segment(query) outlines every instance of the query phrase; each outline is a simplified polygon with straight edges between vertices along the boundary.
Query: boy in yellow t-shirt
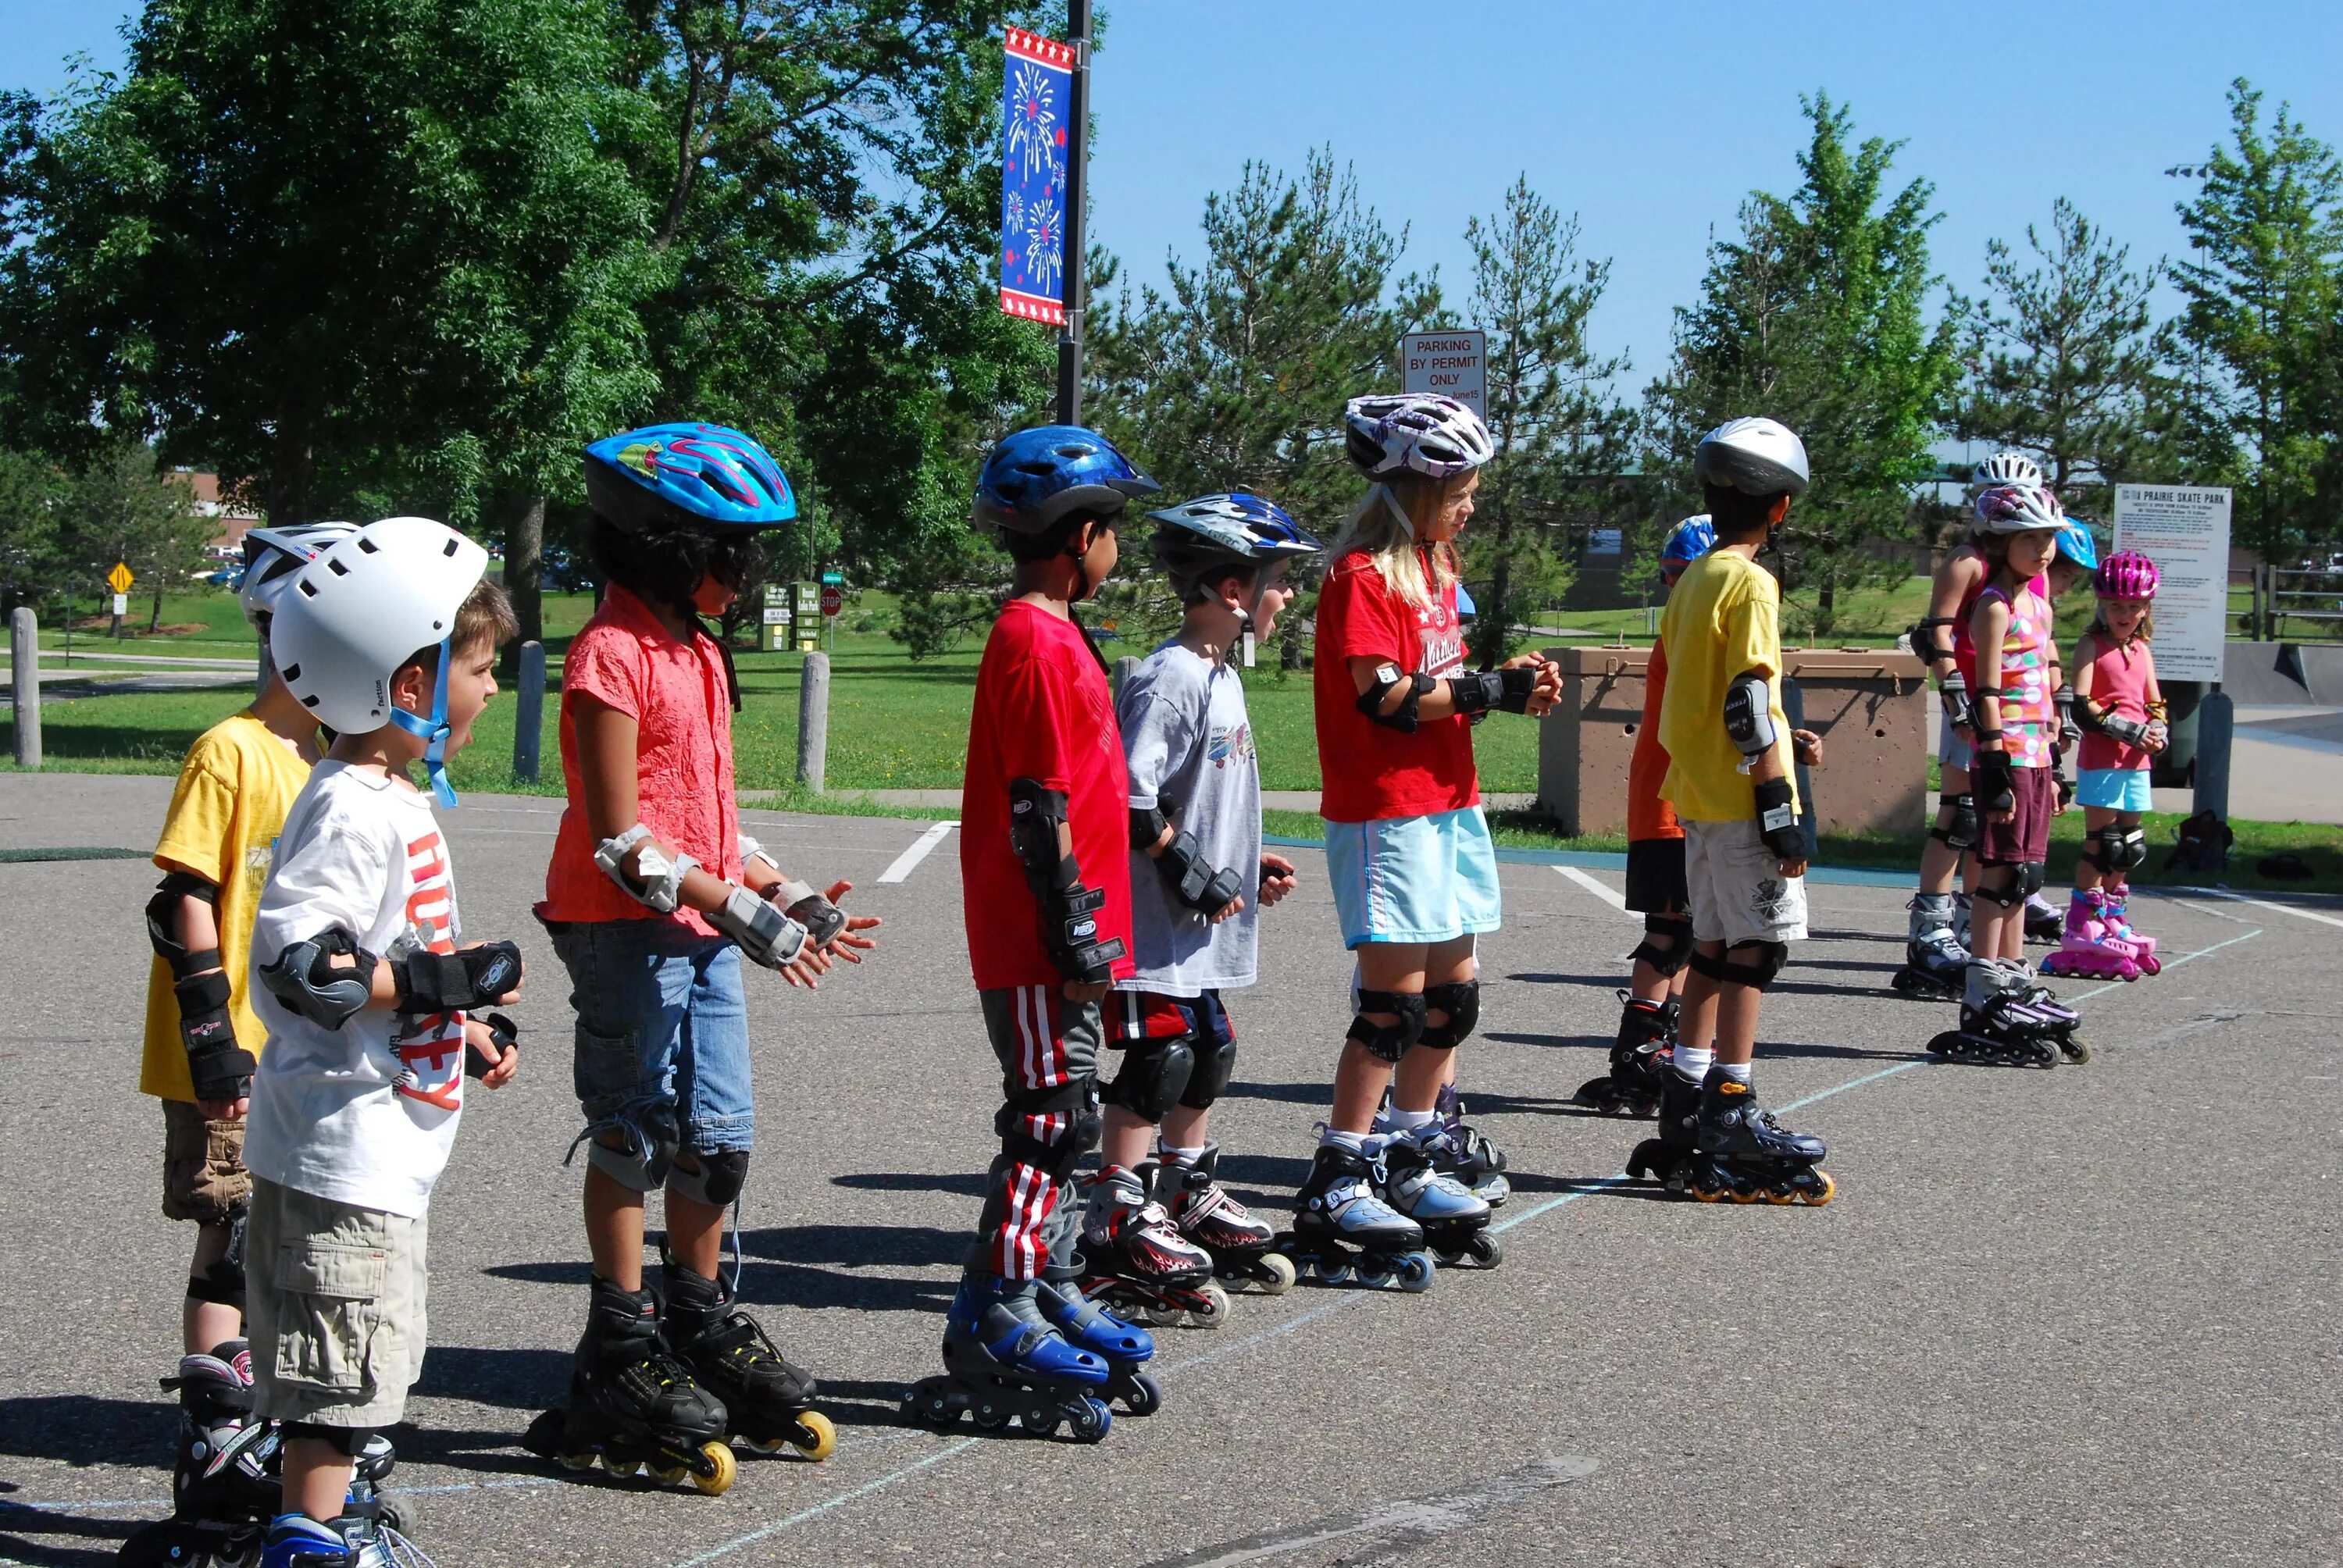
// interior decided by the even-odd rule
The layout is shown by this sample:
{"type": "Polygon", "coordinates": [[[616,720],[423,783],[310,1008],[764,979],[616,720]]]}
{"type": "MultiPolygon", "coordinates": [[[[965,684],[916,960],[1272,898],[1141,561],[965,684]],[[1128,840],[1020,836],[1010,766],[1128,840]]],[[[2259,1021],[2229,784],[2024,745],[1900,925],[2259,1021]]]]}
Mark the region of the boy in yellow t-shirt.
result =
{"type": "MultiPolygon", "coordinates": [[[[140,1090],[162,1100],[165,1123],[163,1212],[199,1226],[183,1306],[183,1358],[176,1380],[184,1412],[182,1454],[223,1426],[239,1424],[252,1405],[243,1333],[244,1282],[239,1241],[251,1181],[242,1163],[243,1121],[253,1072],[266,1035],[247,996],[248,950],[258,903],[270,870],[275,840],[318,754],[316,720],[274,674],[256,702],[199,736],[184,762],[153,860],[166,875],[146,910],[156,956],[150,974],[140,1090]]],[[[265,640],[276,599],[301,565],[356,529],[347,523],[324,523],[247,533],[241,600],[246,618],[265,640]]]]}
{"type": "Polygon", "coordinates": [[[1789,942],[1805,938],[1805,850],[1791,770],[1795,740],[1780,705],[1779,587],[1754,559],[1810,480],[1806,455],[1796,435],[1771,418],[1735,418],[1702,440],[1694,465],[1715,530],[1716,546],[1687,568],[1668,599],[1660,631],[1668,673],[1658,726],[1671,765],[1662,788],[1685,829],[1685,873],[1694,937],[1673,1073],[1663,1091],[1658,1137],[1632,1161],[1703,1201],[1764,1196],[1776,1202],[1827,1203],[1835,1183],[1818,1166],[1825,1144],[1782,1130],[1754,1097],[1750,1072],[1762,995],[1786,960],[1789,942]]]}

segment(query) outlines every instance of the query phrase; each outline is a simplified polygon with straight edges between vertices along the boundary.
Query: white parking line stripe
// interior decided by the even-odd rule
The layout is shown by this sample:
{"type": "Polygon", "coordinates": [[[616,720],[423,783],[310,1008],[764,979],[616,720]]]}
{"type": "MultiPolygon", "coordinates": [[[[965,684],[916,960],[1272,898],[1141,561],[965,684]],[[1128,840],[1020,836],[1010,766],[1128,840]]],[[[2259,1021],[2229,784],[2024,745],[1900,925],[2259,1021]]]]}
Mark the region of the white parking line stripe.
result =
{"type": "Polygon", "coordinates": [[[930,853],[947,833],[959,825],[957,821],[947,820],[935,822],[925,833],[904,850],[876,879],[880,884],[902,883],[911,872],[930,853]]]}
{"type": "Polygon", "coordinates": [[[1554,870],[1624,913],[1625,910],[1624,896],[1578,868],[1568,866],[1554,866],[1554,870]]]}
{"type": "Polygon", "coordinates": [[[2343,920],[2298,907],[2247,897],[2225,890],[2210,889],[2190,890],[2198,895],[2247,904],[2263,909],[2274,910],[2308,920],[2343,928],[2343,920]]]}

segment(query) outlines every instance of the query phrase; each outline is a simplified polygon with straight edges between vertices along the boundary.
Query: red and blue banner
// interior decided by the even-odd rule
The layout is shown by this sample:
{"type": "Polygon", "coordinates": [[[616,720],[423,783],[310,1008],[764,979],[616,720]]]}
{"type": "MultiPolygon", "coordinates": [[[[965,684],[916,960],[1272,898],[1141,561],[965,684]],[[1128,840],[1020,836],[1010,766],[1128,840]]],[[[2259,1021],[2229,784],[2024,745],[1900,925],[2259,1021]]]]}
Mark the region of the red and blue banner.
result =
{"type": "Polygon", "coordinates": [[[1006,65],[1003,99],[1001,308],[1007,314],[1051,325],[1064,324],[1066,187],[1070,136],[1069,120],[1075,51],[1072,46],[1012,27],[1005,32],[1006,65]]]}

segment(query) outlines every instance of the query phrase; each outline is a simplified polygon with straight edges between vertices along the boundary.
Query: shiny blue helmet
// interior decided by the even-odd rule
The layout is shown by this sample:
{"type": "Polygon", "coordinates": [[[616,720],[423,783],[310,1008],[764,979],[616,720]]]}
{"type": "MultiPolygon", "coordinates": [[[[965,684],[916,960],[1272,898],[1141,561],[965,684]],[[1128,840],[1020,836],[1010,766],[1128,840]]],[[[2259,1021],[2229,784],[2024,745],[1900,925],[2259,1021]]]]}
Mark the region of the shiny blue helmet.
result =
{"type": "Polygon", "coordinates": [[[1709,514],[1698,514],[1685,518],[1674,527],[1665,538],[1661,553],[1662,567],[1681,568],[1715,547],[1716,538],[1709,514]]]}
{"type": "Polygon", "coordinates": [[[1105,518],[1119,515],[1132,498],[1155,492],[1161,487],[1130,463],[1106,437],[1086,427],[1051,425],[1020,431],[1003,437],[988,456],[977,481],[973,512],[974,526],[982,533],[1042,534],[1075,512],[1089,512],[1105,518]]]}
{"type": "Polygon", "coordinates": [[[2087,572],[2097,570],[2100,558],[2095,538],[2084,522],[2070,517],[2057,533],[2056,542],[2056,555],[2087,572]]]}
{"type": "Polygon", "coordinates": [[[589,445],[584,453],[588,495],[593,510],[626,534],[664,528],[689,528],[720,533],[753,532],[787,524],[799,515],[793,491],[779,467],[759,442],[737,429],[704,423],[681,421],[626,431],[589,445]]]}

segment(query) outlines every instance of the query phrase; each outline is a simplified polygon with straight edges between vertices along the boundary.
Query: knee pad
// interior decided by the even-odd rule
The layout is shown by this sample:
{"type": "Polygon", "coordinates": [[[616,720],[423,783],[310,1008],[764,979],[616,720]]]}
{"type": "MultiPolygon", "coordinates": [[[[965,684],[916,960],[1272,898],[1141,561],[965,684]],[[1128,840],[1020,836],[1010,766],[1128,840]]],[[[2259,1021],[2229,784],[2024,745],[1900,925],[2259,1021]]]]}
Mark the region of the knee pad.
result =
{"type": "Polygon", "coordinates": [[[240,1258],[232,1251],[229,1255],[213,1262],[200,1273],[191,1273],[186,1284],[188,1300],[233,1307],[241,1314],[246,1308],[246,1278],[240,1258]]]}
{"type": "Polygon", "coordinates": [[[1363,1045],[1377,1060],[1396,1064],[1423,1035],[1428,1004],[1424,994],[1361,990],[1357,992],[1359,1011],[1345,1037],[1363,1045]],[[1364,1016],[1369,1011],[1396,1013],[1398,1021],[1389,1025],[1374,1023],[1364,1016]]]}
{"type": "Polygon", "coordinates": [[[1631,960],[1649,964],[1654,971],[1665,978],[1672,978],[1684,967],[1692,948],[1691,922],[1687,917],[1666,914],[1645,914],[1646,937],[1630,954],[1631,960]],[[1673,945],[1665,949],[1655,946],[1653,938],[1669,938],[1673,945]]]}
{"type": "Polygon", "coordinates": [[[1113,1103],[1151,1123],[1160,1121],[1170,1109],[1181,1102],[1192,1080],[1197,1057],[1187,1037],[1137,1041],[1126,1047],[1123,1063],[1110,1089],[1113,1103]]]}
{"type": "Polygon", "coordinates": [[[1232,1077],[1236,1050],[1232,1027],[1216,998],[1207,995],[1199,999],[1198,1016],[1199,1030],[1194,1041],[1195,1065],[1186,1091],[1180,1098],[1180,1104],[1192,1110],[1208,1110],[1225,1090],[1232,1077]]]}
{"type": "Polygon", "coordinates": [[[2122,829],[2118,825],[2111,823],[2087,834],[2077,859],[2094,866],[2103,876],[2117,870],[2122,847],[2122,829]]]}
{"type": "Polygon", "coordinates": [[[589,1127],[578,1140],[586,1144],[589,1164],[630,1191],[645,1194],[665,1186],[681,1141],[671,1107],[658,1106],[637,1121],[619,1120],[615,1126],[589,1127]],[[600,1134],[616,1130],[627,1139],[625,1147],[614,1148],[600,1141],[600,1134]]]}
{"type": "Polygon", "coordinates": [[[1478,1019],[1480,985],[1477,980],[1428,987],[1423,998],[1427,1011],[1435,1008],[1448,1012],[1447,1022],[1438,1025],[1426,1024],[1418,1042],[1433,1050],[1452,1050],[1471,1035],[1478,1019]]]}
{"type": "Polygon", "coordinates": [[[1015,1091],[996,1116],[996,1128],[1005,1157],[1041,1171],[1056,1182],[1067,1180],[1082,1156],[1097,1145],[1102,1128],[1096,1079],[1083,1075],[1054,1087],[1015,1091]],[[1040,1123],[1039,1130],[1028,1126],[1029,1119],[1040,1123]]]}
{"type": "Polygon", "coordinates": [[[669,1191],[701,1203],[720,1209],[730,1206],[742,1191],[751,1152],[746,1149],[708,1153],[690,1151],[699,1170],[687,1170],[679,1163],[670,1169],[665,1185],[669,1191]]]}
{"type": "Polygon", "coordinates": [[[281,1430],[286,1440],[308,1439],[322,1442],[337,1453],[353,1460],[359,1459],[377,1434],[374,1428],[337,1426],[308,1422],[285,1422],[281,1430]]]}
{"type": "Polygon", "coordinates": [[[1788,950],[1786,942],[1742,942],[1730,947],[1725,954],[1713,957],[1695,950],[1688,961],[1694,971],[1722,984],[1739,984],[1762,992],[1768,988],[1787,961],[1788,950]],[[1748,955],[1741,961],[1735,961],[1735,955],[1748,955]]]}
{"type": "Polygon", "coordinates": [[[2026,895],[2023,890],[2024,874],[2020,864],[2006,861],[1983,861],[1983,873],[1973,897],[1989,901],[2005,910],[2015,907],[2024,902],[2026,895]],[[2006,886],[1991,886],[1988,880],[1998,881],[1997,872],[2007,871],[2011,874],[2006,886]]]}
{"type": "Polygon", "coordinates": [[[2148,858],[2144,831],[2138,827],[2118,829],[2110,825],[2109,832],[2120,832],[2119,844],[2116,847],[2113,869],[2118,872],[2128,872],[2143,866],[2148,858]]]}
{"type": "Polygon", "coordinates": [[[1973,793],[1966,792],[1942,792],[1940,796],[1938,820],[1930,829],[1930,835],[1955,849],[1964,851],[1974,849],[1978,841],[1980,824],[1973,793]]]}
{"type": "Polygon", "coordinates": [[[2041,890],[2046,882],[2046,864],[2041,861],[2020,862],[2018,889],[2021,898],[2029,898],[2041,890]]]}

